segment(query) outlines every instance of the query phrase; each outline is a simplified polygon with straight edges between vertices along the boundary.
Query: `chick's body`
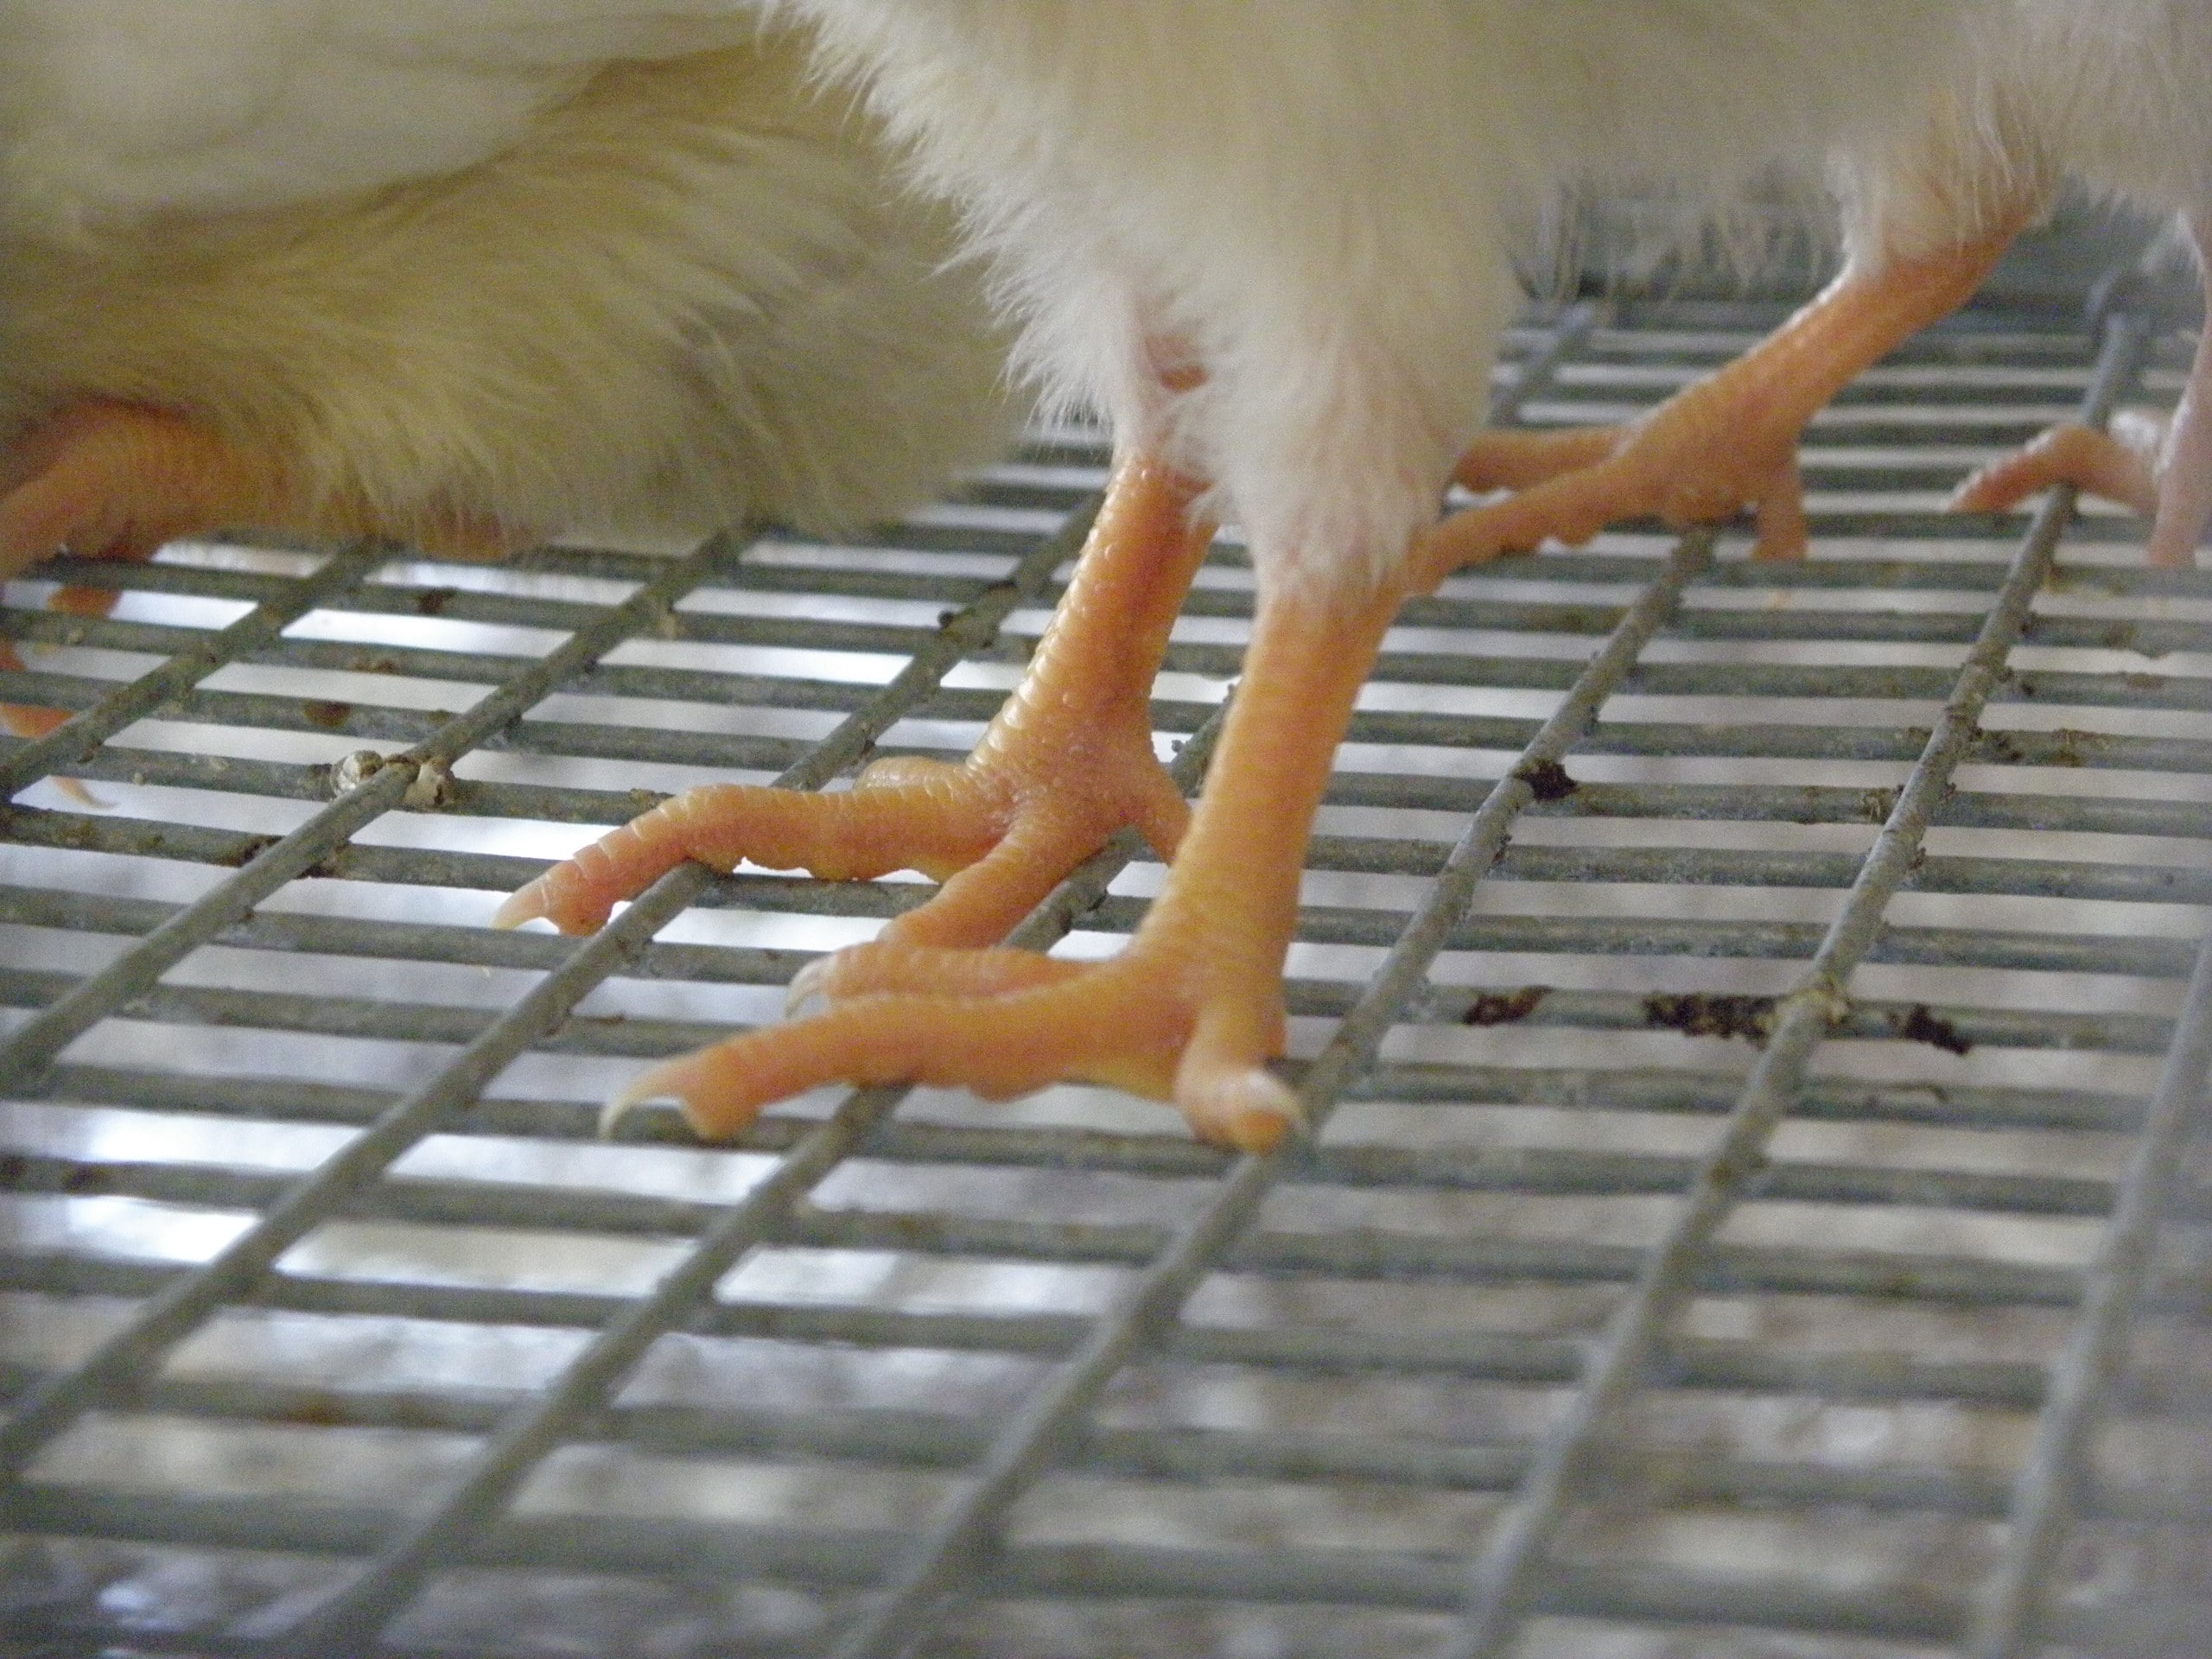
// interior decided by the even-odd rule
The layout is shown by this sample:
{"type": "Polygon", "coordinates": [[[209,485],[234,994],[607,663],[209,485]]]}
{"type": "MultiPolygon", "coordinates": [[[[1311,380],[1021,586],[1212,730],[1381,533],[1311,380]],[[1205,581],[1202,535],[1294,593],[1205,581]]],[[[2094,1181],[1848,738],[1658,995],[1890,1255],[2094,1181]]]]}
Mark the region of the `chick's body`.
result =
{"type": "Polygon", "coordinates": [[[1840,150],[1836,170],[1845,204],[1847,243],[1857,257],[1878,260],[1919,256],[2016,214],[2020,203],[2044,212],[2065,177],[2157,213],[2202,214],[2212,204],[2212,5],[2199,0],[2008,0],[1980,12],[1951,73],[1936,83],[1921,118],[1895,123],[1840,150]]]}
{"type": "Polygon", "coordinates": [[[16,497],[0,505],[0,568],[18,568],[59,541],[127,552],[213,522],[392,535],[477,552],[559,531],[696,532],[749,515],[846,526],[912,501],[992,451],[1007,429],[1002,343],[972,278],[949,269],[950,220],[893,188],[869,124],[808,86],[804,45],[730,4],[552,0],[357,8],[296,0],[226,0],[182,15],[170,5],[39,0],[0,13],[17,81],[0,123],[0,430],[13,440],[16,497]],[[202,504],[189,476],[162,495],[116,475],[52,476],[74,412],[89,404],[179,417],[225,458],[236,486],[202,504]]]}
{"type": "Polygon", "coordinates": [[[1517,301],[1512,262],[1562,185],[1663,182],[1724,198],[1753,174],[1777,165],[1811,168],[1835,143],[1867,143],[1913,105],[1947,59],[1962,4],[1563,0],[1539,7],[1473,0],[1403,0],[1389,6],[1144,0],[1074,7],[1044,0],[794,0],[897,134],[914,144],[924,175],[960,202],[1007,275],[1028,327],[1028,357],[1052,385],[1103,404],[1126,440],[1153,443],[1211,482],[1250,534],[1264,581],[1284,559],[1353,570],[1372,582],[1396,564],[1481,416],[1497,331],[1517,301]],[[1164,397],[1159,372],[1164,350],[1204,377],[1195,390],[1164,397]]]}

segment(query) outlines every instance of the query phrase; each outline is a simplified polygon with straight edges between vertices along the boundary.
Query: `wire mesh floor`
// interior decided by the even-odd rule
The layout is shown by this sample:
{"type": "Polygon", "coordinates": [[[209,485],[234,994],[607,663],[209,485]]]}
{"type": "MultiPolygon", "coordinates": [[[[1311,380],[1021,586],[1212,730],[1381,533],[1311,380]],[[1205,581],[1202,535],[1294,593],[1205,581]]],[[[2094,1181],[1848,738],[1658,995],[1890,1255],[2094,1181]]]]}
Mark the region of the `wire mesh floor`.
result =
{"type": "MultiPolygon", "coordinates": [[[[2070,316],[1981,313],[1926,336],[1856,385],[1808,435],[1814,558],[1753,565],[1744,537],[1639,531],[1466,573],[1406,608],[1338,761],[1290,964],[1294,1058],[1318,1132],[1281,1159],[1238,1160],[1192,1144],[1168,1109],[1091,1088],[992,1106],[944,1090],[819,1091],[716,1147],[651,1109],[595,1141],[598,1103],[640,1065],[779,1013],[784,983],[810,953],[862,938],[928,888],[679,870],[587,942],[486,927],[500,895],[666,791],[717,778],[828,787],[872,752],[960,753],[1020,673],[1103,480],[1097,434],[1048,430],[959,499],[852,543],[728,537],[672,556],[559,547],[493,569],[344,552],[184,544],[149,566],[56,565],[7,594],[30,665],[0,696],[86,711],[46,740],[1,747],[0,1049],[0,1628],[10,1653],[1269,1656],[2201,1656],[2212,1625],[2212,572],[2146,573],[2133,521],[2095,508],[1995,521],[1936,510],[1962,472],[2060,417],[2177,393],[2187,342],[2121,316],[2094,340],[2070,316]],[[105,620],[41,608],[59,578],[122,590],[105,620]]],[[[1501,411],[1538,425],[1630,413],[1750,343],[1773,309],[1688,305],[1547,315],[1514,334],[1501,411]]],[[[1194,779],[1248,626],[1249,571],[1227,537],[1203,572],[1154,694],[1161,748],[1194,779]]],[[[1128,933],[1160,871],[1120,847],[1081,871],[1027,927],[1029,943],[1096,955],[1128,933]]]]}

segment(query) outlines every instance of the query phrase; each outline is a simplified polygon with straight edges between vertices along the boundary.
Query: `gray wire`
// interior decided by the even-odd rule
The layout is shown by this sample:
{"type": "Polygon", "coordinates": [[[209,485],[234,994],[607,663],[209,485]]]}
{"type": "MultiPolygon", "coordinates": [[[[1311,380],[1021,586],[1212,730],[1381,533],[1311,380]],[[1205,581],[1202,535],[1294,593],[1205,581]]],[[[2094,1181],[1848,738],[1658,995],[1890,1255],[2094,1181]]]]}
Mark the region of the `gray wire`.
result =
{"type": "MultiPolygon", "coordinates": [[[[1741,1197],[1765,1167],[1767,1142],[1800,1091],[1814,1051],[1849,1007],[1844,987],[1879,934],[1890,899],[1909,876],[1929,823],[1945,804],[1949,778],[1973,740],[1982,709],[1999,683],[2075,505],[2073,490],[2062,486],[2038,512],[1929,739],[1799,987],[1778,1006],[1774,1027],[1713,1148],[1703,1160],[1681,1206],[1592,1351],[1573,1398],[1546,1433],[1510,1507],[1497,1523],[1471,1570],[1465,1623],[1448,1648],[1452,1659],[1502,1659],[1537,1599],[1538,1580],[1610,1418],[1643,1381],[1670,1319],[1694,1287],[1697,1262],[1741,1197]]],[[[2083,407],[2084,420],[2101,426],[2135,372],[2145,344],[2141,327],[2123,317],[2111,323],[2083,407]]]]}

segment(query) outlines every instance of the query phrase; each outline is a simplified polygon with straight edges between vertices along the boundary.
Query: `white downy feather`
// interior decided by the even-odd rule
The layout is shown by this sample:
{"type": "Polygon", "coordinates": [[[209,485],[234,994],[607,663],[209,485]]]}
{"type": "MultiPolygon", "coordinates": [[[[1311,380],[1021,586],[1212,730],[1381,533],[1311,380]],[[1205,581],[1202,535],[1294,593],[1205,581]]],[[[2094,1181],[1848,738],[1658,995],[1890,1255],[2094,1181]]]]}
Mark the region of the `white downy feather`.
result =
{"type": "Polygon", "coordinates": [[[0,200],[11,219],[35,215],[49,225],[270,207],[456,169],[514,143],[535,117],[573,93],[606,61],[672,56],[745,42],[757,31],[757,18],[731,0],[7,0],[0,5],[0,200]]]}
{"type": "Polygon", "coordinates": [[[823,29],[834,61],[857,75],[931,182],[963,204],[995,257],[1027,327],[1027,358],[1054,387],[1103,404],[1123,430],[1212,479],[1249,535],[1262,580],[1375,581],[1433,513],[1451,462],[1478,423],[1497,336],[1516,298],[1510,271],[1516,245],[1564,186],[1665,181],[1724,196],[1774,165],[1810,169],[1836,144],[1863,143],[1916,108],[1950,59],[1970,0],[788,0],[823,29]],[[1158,391],[1163,349],[1204,370],[1203,386],[1173,400],[1158,391]]]}
{"type": "Polygon", "coordinates": [[[898,190],[869,122],[811,85],[805,47],[725,0],[619,4],[578,0],[306,3],[306,0],[19,0],[0,8],[8,150],[0,168],[0,435],[22,432],[71,400],[102,397],[178,410],[277,463],[306,494],[405,536],[463,517],[526,535],[583,531],[686,535],[751,515],[842,528],[906,505],[996,451],[1011,425],[1003,341],[943,214],[898,190]]]}

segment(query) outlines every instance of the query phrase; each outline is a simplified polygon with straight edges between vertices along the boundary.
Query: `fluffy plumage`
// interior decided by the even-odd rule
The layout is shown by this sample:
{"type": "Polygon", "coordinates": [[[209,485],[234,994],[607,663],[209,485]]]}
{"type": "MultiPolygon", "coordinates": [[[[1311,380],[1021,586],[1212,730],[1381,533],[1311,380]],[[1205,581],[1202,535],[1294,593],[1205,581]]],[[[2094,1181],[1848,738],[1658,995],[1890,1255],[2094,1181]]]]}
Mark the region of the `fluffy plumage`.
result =
{"type": "MultiPolygon", "coordinates": [[[[2202,92],[2212,71],[2212,6],[2204,0],[2002,0],[1972,11],[1948,71],[1933,84],[1926,104],[1839,140],[1830,169],[1844,206],[1846,264],[1829,288],[1752,352],[1631,424],[1570,434],[1492,434],[1462,458],[1459,480],[1478,489],[1510,486],[1522,493],[1455,523],[1448,537],[1460,550],[1531,546],[1548,535],[1579,543],[1609,519],[1652,512],[1679,523],[1758,508],[1761,556],[1802,555],[1806,534],[1796,453],[1802,425],[1857,372],[1970,296],[2020,229],[2046,213],[2067,177],[2155,211],[2181,212],[2201,252],[2212,253],[2212,107],[2202,92]]],[[[2212,511],[2212,351],[2202,344],[2188,391],[2171,425],[2127,415],[2110,437],[2064,427],[1967,480],[1954,505],[2000,511],[2053,481],[2069,480],[2156,513],[2148,553],[2153,564],[2185,564],[2212,511]]]]}
{"type": "MultiPolygon", "coordinates": [[[[296,0],[224,0],[182,11],[154,0],[39,0],[0,10],[0,47],[11,67],[0,118],[0,431],[14,435],[19,475],[48,417],[89,398],[176,411],[257,468],[262,518],[304,530],[365,530],[480,549],[569,529],[690,533],[750,515],[845,526],[906,504],[992,451],[1008,429],[1002,342],[970,275],[952,268],[950,220],[894,188],[867,121],[807,86],[804,46],[730,3],[538,0],[360,7],[296,0]]],[[[46,546],[0,546],[0,569],[18,568],[46,546]]]]}
{"type": "Polygon", "coordinates": [[[1347,570],[1370,584],[1397,564],[1478,423],[1498,330],[1516,302],[1511,258],[1562,186],[1663,181],[1724,197],[1759,169],[1815,167],[1834,144],[1870,144],[1922,96],[1967,6],[1736,0],[1567,0],[1535,6],[1468,0],[1282,5],[1255,0],[1143,0],[1071,6],[1038,0],[793,0],[916,154],[925,176],[960,201],[999,262],[1029,328],[1026,353],[1052,385],[1107,407],[1126,441],[1153,442],[1221,489],[1221,505],[1247,527],[1265,581],[1287,561],[1317,577],[1347,570]],[[1165,348],[1204,373],[1202,386],[1164,397],[1157,372],[1165,348]]]}
{"type": "Polygon", "coordinates": [[[1847,243],[1864,258],[1909,257],[1979,233],[2016,214],[2021,203],[2045,212],[2065,177],[2167,214],[2212,209],[2212,3],[2194,0],[2008,0],[1977,14],[1967,51],[1936,87],[1927,112],[1841,148],[1834,172],[1845,205],[1847,243]]]}

